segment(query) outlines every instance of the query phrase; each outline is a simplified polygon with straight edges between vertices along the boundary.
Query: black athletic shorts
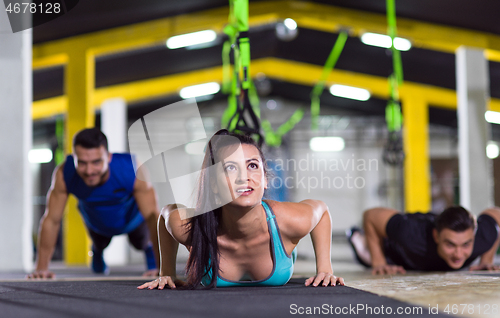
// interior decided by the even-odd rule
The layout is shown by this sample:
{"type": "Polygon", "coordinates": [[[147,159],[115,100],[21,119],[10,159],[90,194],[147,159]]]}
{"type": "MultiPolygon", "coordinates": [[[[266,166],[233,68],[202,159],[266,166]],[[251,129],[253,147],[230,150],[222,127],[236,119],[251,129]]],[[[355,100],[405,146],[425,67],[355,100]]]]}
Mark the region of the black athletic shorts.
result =
{"type": "MultiPolygon", "coordinates": [[[[131,232],[127,233],[129,241],[137,250],[145,250],[150,243],[150,238],[149,231],[147,225],[144,220],[138,227],[131,232]]],[[[109,244],[113,236],[105,236],[97,233],[87,228],[89,234],[93,242],[93,247],[98,251],[104,250],[109,244]]]]}

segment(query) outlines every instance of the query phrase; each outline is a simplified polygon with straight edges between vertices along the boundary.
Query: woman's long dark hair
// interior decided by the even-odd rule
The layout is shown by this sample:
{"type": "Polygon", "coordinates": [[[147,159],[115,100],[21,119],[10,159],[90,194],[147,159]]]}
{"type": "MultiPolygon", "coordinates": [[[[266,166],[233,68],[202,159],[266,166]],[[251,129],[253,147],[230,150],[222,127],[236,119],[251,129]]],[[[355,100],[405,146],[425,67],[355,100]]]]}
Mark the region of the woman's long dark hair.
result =
{"type": "MultiPolygon", "coordinates": [[[[216,287],[216,283],[219,270],[219,259],[220,253],[217,241],[217,235],[221,219],[222,208],[219,207],[191,218],[187,225],[189,235],[190,251],[189,258],[186,266],[187,280],[187,289],[194,289],[199,286],[204,276],[211,272],[211,281],[209,285],[204,287],[208,289],[216,287]]],[[[198,185],[199,189],[197,199],[196,210],[201,212],[206,211],[205,207],[213,205],[215,198],[209,179],[215,181],[215,176],[210,174],[208,167],[209,167],[220,161],[218,157],[220,149],[224,147],[233,146],[237,147],[241,144],[247,144],[255,146],[258,150],[262,159],[264,172],[266,173],[265,159],[261,150],[256,143],[250,136],[230,133],[226,130],[220,130],[212,137],[207,146],[198,185]],[[235,138],[218,138],[218,136],[229,136],[235,138]]]]}

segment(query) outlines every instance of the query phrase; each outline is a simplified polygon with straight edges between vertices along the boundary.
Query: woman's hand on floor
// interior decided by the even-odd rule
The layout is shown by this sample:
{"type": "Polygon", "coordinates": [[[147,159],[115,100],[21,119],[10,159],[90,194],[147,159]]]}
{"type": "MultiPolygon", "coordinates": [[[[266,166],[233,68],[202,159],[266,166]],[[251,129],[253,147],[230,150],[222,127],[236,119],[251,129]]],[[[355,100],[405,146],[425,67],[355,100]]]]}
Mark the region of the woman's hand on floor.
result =
{"type": "Polygon", "coordinates": [[[159,289],[163,289],[166,287],[171,289],[175,289],[178,286],[182,286],[186,283],[171,276],[162,276],[150,282],[144,283],[143,285],[136,287],[139,289],[153,289],[157,288],[159,289]]]}
{"type": "Polygon", "coordinates": [[[344,284],[344,280],[342,277],[338,277],[330,273],[320,272],[315,276],[308,278],[305,282],[305,286],[309,286],[311,285],[315,287],[320,286],[327,286],[346,285],[344,284]]]}

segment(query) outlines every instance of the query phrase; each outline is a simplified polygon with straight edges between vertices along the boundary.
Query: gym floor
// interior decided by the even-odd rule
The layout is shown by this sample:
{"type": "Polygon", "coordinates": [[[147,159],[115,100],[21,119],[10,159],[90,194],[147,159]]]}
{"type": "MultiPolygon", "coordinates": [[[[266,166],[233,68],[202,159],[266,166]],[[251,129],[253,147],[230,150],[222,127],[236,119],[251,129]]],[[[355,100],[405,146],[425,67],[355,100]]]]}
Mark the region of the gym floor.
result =
{"type": "MultiPolygon", "coordinates": [[[[335,315],[365,317],[397,316],[410,317],[432,317],[449,315],[459,317],[500,317],[500,272],[474,272],[462,271],[450,273],[424,273],[410,272],[404,275],[387,276],[372,276],[370,272],[354,262],[349,246],[345,242],[334,241],[332,260],[336,275],[344,277],[347,287],[323,288],[303,287],[304,278],[314,274],[315,264],[313,260],[297,259],[293,280],[283,287],[221,288],[209,291],[136,290],[136,286],[147,280],[140,276],[143,269],[143,264],[112,267],[110,275],[105,277],[92,274],[87,267],[66,267],[61,263],[54,263],[52,267],[57,276],[56,280],[44,281],[25,281],[23,273],[0,273],[0,317],[110,317],[162,316],[175,317],[280,317],[300,315],[312,316],[335,315]]],[[[178,267],[182,272],[184,263],[179,262],[178,267]]]]}

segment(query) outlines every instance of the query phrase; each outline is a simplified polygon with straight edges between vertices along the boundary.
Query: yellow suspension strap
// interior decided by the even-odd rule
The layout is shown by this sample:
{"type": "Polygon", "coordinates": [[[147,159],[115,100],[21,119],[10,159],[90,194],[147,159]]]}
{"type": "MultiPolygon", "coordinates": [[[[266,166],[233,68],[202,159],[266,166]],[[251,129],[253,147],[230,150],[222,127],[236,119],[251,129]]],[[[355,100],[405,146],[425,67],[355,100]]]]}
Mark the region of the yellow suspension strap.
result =
{"type": "Polygon", "coordinates": [[[403,121],[399,99],[399,88],[403,83],[403,71],[400,51],[395,48],[394,44],[394,40],[397,34],[396,19],[395,0],[386,0],[387,10],[388,33],[391,38],[392,45],[391,48],[393,63],[393,73],[389,78],[389,84],[390,98],[386,107],[386,119],[388,131],[388,139],[383,151],[383,159],[386,164],[394,166],[401,166],[404,161],[404,153],[403,148],[402,133],[401,129],[403,121]]]}

